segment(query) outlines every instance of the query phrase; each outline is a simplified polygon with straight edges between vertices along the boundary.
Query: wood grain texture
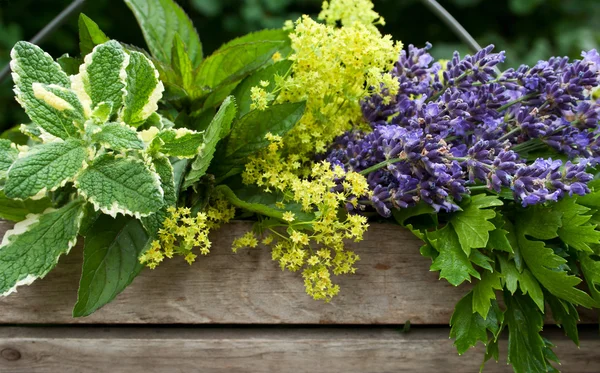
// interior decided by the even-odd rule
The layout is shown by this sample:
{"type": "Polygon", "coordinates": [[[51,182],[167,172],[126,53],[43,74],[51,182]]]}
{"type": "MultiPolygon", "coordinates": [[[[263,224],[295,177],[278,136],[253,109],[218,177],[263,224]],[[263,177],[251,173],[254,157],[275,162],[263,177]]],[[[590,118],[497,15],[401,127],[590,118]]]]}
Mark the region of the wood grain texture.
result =
{"type": "MultiPolygon", "coordinates": [[[[105,324],[376,324],[402,324],[409,320],[413,324],[430,324],[447,325],[456,303],[467,291],[468,285],[455,288],[444,281],[438,281],[437,273],[429,272],[430,261],[419,254],[421,242],[409,232],[395,225],[373,223],[362,242],[352,245],[361,258],[356,275],[341,276],[337,280],[341,287],[341,293],[328,304],[313,300],[304,293],[303,281],[300,274],[281,271],[277,263],[271,260],[269,250],[264,248],[240,251],[237,255],[230,252],[231,241],[251,229],[251,223],[235,222],[225,226],[212,236],[213,248],[209,256],[200,258],[190,267],[180,258],[168,260],[154,270],[146,270],[113,302],[89,317],[73,319],[70,313],[75,302],[82,263],[81,244],[74,248],[70,255],[62,258],[57,268],[46,277],[29,286],[20,287],[17,293],[0,300],[0,324],[65,324],[82,323],[105,324]]],[[[11,226],[0,221],[0,237],[11,226]]],[[[583,319],[595,322],[597,318],[587,316],[583,319]]]]}
{"type": "MultiPolygon", "coordinates": [[[[329,372],[360,373],[409,372],[422,373],[478,372],[483,354],[482,345],[459,357],[448,339],[447,328],[411,330],[408,334],[387,328],[368,329],[364,328],[272,329],[214,329],[196,328],[176,329],[154,328],[120,328],[58,327],[54,328],[0,328],[0,371],[13,373],[86,372],[201,372],[205,373],[228,372],[291,372],[300,373],[329,372]]],[[[561,372],[596,373],[600,370],[600,355],[596,353],[600,347],[600,340],[596,331],[581,331],[581,349],[562,336],[559,331],[553,330],[544,334],[558,346],[554,350],[562,361],[561,372]]],[[[512,372],[503,359],[500,363],[488,362],[485,373],[512,372]]],[[[500,345],[502,357],[506,357],[506,339],[500,345]]]]}

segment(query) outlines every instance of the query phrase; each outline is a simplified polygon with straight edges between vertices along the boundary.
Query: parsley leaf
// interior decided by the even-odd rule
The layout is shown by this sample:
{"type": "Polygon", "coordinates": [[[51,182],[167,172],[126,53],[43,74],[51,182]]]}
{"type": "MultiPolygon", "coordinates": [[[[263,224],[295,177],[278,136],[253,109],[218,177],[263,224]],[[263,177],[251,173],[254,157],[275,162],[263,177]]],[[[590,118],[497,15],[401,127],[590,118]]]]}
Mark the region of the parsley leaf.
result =
{"type": "Polygon", "coordinates": [[[455,213],[450,221],[455,230],[462,248],[466,255],[469,256],[472,248],[478,248],[485,247],[489,238],[489,232],[496,228],[489,220],[495,217],[495,213],[493,210],[484,208],[495,206],[499,206],[503,204],[501,200],[496,196],[488,196],[484,194],[480,194],[472,197],[469,204],[460,211],[455,213]]]}

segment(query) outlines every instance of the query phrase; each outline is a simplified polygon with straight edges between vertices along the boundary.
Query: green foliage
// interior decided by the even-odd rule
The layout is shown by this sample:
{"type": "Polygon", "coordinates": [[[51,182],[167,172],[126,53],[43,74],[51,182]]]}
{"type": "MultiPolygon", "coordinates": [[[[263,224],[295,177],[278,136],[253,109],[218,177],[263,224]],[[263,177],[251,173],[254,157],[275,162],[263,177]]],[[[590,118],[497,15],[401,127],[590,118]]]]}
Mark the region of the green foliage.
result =
{"type": "Polygon", "coordinates": [[[472,197],[469,204],[460,211],[456,213],[450,221],[455,230],[463,250],[468,257],[472,248],[485,247],[489,238],[489,232],[496,228],[489,220],[495,217],[495,211],[485,208],[502,205],[502,203],[496,196],[487,196],[483,193],[472,197]]]}
{"type": "Polygon", "coordinates": [[[60,255],[68,253],[77,241],[77,235],[83,215],[82,204],[79,200],[69,203],[57,210],[48,210],[40,215],[32,215],[25,220],[16,224],[14,228],[6,233],[0,245],[0,293],[4,296],[8,295],[15,291],[18,286],[28,285],[38,278],[43,278],[57,263],[60,255]]]}
{"type": "Polygon", "coordinates": [[[87,316],[111,301],[124,289],[128,286],[139,273],[143,267],[138,258],[148,243],[148,236],[139,221],[131,217],[121,216],[114,218],[104,215],[97,219],[90,229],[90,233],[85,239],[82,275],[78,293],[78,299],[73,311],[73,317],[87,316]]]}
{"type": "Polygon", "coordinates": [[[92,52],[95,46],[102,44],[110,40],[93,20],[85,15],[86,14],[81,13],[78,20],[79,36],[80,41],[79,44],[80,51],[82,55],[86,55],[92,52]]]}
{"type": "Polygon", "coordinates": [[[5,196],[4,191],[0,190],[0,218],[16,222],[24,220],[28,214],[37,214],[41,213],[48,208],[52,206],[51,200],[49,198],[17,200],[8,198],[5,196]]]}
{"type": "Polygon", "coordinates": [[[430,270],[440,271],[440,277],[445,279],[454,286],[458,286],[465,281],[471,281],[471,276],[480,278],[479,274],[472,265],[468,257],[461,248],[460,242],[456,233],[449,225],[441,229],[436,231],[427,232],[427,238],[430,243],[440,254],[434,260],[430,270]]]}

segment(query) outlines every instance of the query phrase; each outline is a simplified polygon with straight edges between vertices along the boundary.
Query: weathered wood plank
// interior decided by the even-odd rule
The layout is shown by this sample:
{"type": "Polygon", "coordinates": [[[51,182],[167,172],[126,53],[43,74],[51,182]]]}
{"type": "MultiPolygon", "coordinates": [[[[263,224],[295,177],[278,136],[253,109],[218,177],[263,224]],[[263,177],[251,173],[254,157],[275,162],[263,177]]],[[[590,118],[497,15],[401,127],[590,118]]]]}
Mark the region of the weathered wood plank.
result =
{"type": "MultiPolygon", "coordinates": [[[[183,329],[58,327],[54,328],[0,328],[0,371],[13,373],[82,372],[156,372],[193,371],[210,373],[217,372],[342,372],[346,373],[389,372],[441,373],[448,372],[478,372],[482,357],[482,346],[459,357],[447,336],[448,329],[420,329],[404,333],[388,328],[368,328],[269,329],[189,328],[183,329]]],[[[600,370],[600,355],[596,353],[600,347],[600,339],[595,331],[581,331],[582,342],[580,349],[555,330],[545,333],[557,346],[555,350],[562,362],[562,372],[595,373],[600,370]]],[[[513,371],[503,361],[497,364],[489,361],[485,373],[507,373],[513,371]]],[[[506,339],[501,344],[501,353],[506,357],[506,339]]]]}
{"type": "MultiPolygon", "coordinates": [[[[373,224],[362,243],[352,245],[361,258],[356,275],[341,276],[338,281],[342,289],[340,294],[329,304],[312,300],[304,293],[302,277],[297,273],[284,272],[271,260],[269,250],[264,248],[231,253],[230,246],[233,238],[241,235],[251,228],[251,223],[236,222],[226,226],[212,236],[213,244],[212,254],[189,266],[180,259],[169,260],[154,270],[146,270],[115,301],[88,318],[73,319],[69,313],[75,302],[82,258],[80,246],[76,247],[70,255],[61,259],[57,268],[46,277],[8,297],[0,299],[0,323],[9,324],[65,323],[126,324],[144,323],[167,324],[205,324],[209,323],[242,324],[402,324],[409,320],[414,324],[448,324],[454,305],[466,291],[465,287],[454,288],[445,281],[438,281],[436,273],[429,272],[430,261],[419,254],[420,241],[409,232],[395,225],[373,224]]],[[[0,221],[0,238],[10,224],[0,221]]],[[[598,319],[587,317],[594,322],[598,319]]]]}

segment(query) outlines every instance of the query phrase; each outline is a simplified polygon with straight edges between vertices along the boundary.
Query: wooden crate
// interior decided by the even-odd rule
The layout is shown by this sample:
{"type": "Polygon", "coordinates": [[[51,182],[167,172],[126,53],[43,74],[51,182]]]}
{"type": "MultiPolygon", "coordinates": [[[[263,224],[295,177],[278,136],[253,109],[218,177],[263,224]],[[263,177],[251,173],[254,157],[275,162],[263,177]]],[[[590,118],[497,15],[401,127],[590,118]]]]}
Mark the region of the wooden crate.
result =
{"type": "MultiPolygon", "coordinates": [[[[466,291],[465,287],[456,288],[437,278],[437,273],[429,272],[430,261],[419,254],[420,241],[410,233],[394,225],[375,224],[368,230],[364,242],[352,245],[361,258],[356,274],[337,278],[342,292],[328,304],[311,300],[304,292],[300,275],[281,271],[266,248],[246,250],[233,254],[230,249],[231,241],[251,228],[251,223],[233,222],[212,236],[213,251],[190,267],[180,259],[169,260],[154,270],[146,270],[113,302],[89,317],[73,319],[70,313],[75,302],[82,258],[80,245],[60,261],[56,269],[45,278],[0,301],[0,372],[159,372],[182,371],[215,372],[312,372],[316,370],[334,372],[477,372],[483,355],[481,346],[460,357],[455,353],[447,326],[455,304],[466,291]],[[401,325],[411,321],[412,329],[404,334],[401,325]]],[[[581,325],[581,349],[565,338],[559,329],[549,326],[546,335],[557,344],[556,352],[561,359],[564,372],[600,372],[600,341],[596,326],[581,325]]],[[[485,372],[511,372],[502,360],[499,364],[489,363],[485,372]]],[[[582,321],[587,324],[596,323],[597,315],[584,311],[582,321]]],[[[0,237],[12,225],[0,221],[0,237]]],[[[506,357],[506,340],[501,342],[501,353],[506,357]]]]}

